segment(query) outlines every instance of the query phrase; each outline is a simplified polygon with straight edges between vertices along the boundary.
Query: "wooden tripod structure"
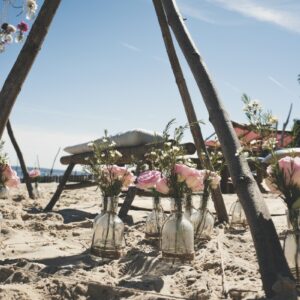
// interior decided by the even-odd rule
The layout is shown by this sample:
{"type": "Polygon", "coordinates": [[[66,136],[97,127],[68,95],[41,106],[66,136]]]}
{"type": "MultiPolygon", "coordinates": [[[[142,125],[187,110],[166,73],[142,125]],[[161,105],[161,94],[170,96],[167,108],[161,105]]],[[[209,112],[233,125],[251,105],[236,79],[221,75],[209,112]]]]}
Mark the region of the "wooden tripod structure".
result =
{"type": "MultiPolygon", "coordinates": [[[[275,296],[279,299],[297,299],[295,285],[291,284],[294,280],[284,257],[273,222],[256,183],[244,158],[235,154],[240,146],[239,141],[235,133],[228,115],[217,93],[200,54],[193,41],[185,25],[174,0],[153,0],[166,44],[168,37],[165,20],[166,18],[188,63],[201,93],[222,148],[230,173],[231,177],[239,198],[245,211],[252,235],[255,247],[264,289],[267,297],[275,296]]],[[[1,138],[10,113],[27,75],[42,44],[52,20],[61,0],[45,0],[38,16],[20,53],[0,92],[0,138],[1,138]]],[[[178,81],[181,93],[183,85],[178,81]]],[[[172,49],[168,43],[167,50],[172,49]]],[[[189,121],[192,116],[191,113],[188,117],[189,121]]],[[[197,135],[195,130],[193,137],[197,135]]],[[[171,63],[174,70],[175,65],[171,63]]]]}

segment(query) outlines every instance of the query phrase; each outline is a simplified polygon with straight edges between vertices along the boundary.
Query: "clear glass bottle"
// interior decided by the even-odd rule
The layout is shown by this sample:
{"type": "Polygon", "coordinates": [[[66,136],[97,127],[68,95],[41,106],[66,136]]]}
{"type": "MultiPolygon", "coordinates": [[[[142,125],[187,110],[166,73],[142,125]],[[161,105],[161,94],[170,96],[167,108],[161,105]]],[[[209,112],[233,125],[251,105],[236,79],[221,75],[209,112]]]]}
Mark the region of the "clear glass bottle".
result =
{"type": "Polygon", "coordinates": [[[194,207],[193,205],[192,196],[191,194],[187,194],[185,197],[184,202],[184,215],[190,222],[191,220],[192,213],[193,214],[197,212],[197,211],[194,207]]]}
{"type": "Polygon", "coordinates": [[[8,199],[9,197],[9,189],[4,185],[0,185],[0,199],[8,199]]]}
{"type": "Polygon", "coordinates": [[[230,223],[230,227],[234,229],[245,229],[247,226],[248,225],[246,217],[243,209],[241,204],[239,200],[236,200],[231,206],[229,214],[231,215],[230,223]]]}
{"type": "Polygon", "coordinates": [[[42,193],[40,188],[37,182],[34,182],[33,190],[32,191],[35,199],[41,198],[42,197],[42,193]]]}
{"type": "Polygon", "coordinates": [[[288,231],[285,238],[283,246],[284,255],[285,255],[288,265],[291,271],[291,272],[296,280],[296,284],[299,288],[300,282],[300,230],[295,230],[297,231],[288,231]]]}
{"type": "Polygon", "coordinates": [[[100,218],[107,212],[107,205],[108,201],[107,197],[100,198],[102,199],[102,200],[100,204],[100,213],[94,218],[93,229],[95,229],[95,227],[100,218]]]}
{"type": "Polygon", "coordinates": [[[118,201],[118,197],[107,197],[107,210],[97,221],[95,225],[91,249],[91,254],[101,257],[105,258],[118,259],[121,255],[121,251],[123,246],[124,232],[124,224],[121,219],[117,215],[118,201]]]}
{"type": "Polygon", "coordinates": [[[171,199],[171,214],[166,221],[163,226],[162,231],[161,246],[162,252],[162,257],[167,260],[173,260],[190,261],[194,259],[194,233],[193,226],[189,220],[183,215],[182,208],[181,199],[171,199]]]}
{"type": "Polygon", "coordinates": [[[164,222],[165,222],[166,216],[161,205],[161,201],[159,197],[153,197],[153,209],[152,211],[148,216],[146,220],[145,227],[145,237],[148,238],[160,238],[161,232],[162,227],[164,222]]]}
{"type": "Polygon", "coordinates": [[[193,223],[195,239],[210,239],[214,227],[215,219],[212,213],[205,207],[199,209],[196,213],[192,214],[191,219],[192,225],[193,223]]]}

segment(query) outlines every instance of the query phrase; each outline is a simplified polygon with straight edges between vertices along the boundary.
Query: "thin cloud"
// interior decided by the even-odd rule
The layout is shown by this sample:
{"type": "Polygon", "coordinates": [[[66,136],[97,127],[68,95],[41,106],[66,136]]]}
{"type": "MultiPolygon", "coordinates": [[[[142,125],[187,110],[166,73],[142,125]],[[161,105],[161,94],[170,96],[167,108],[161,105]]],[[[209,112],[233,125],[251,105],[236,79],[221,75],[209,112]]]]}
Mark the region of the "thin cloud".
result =
{"type": "Polygon", "coordinates": [[[281,27],[293,32],[300,33],[300,21],[299,17],[300,11],[300,5],[293,1],[290,4],[286,3],[281,6],[279,0],[270,0],[264,1],[250,0],[206,0],[212,3],[217,4],[223,7],[228,10],[237,12],[245,16],[250,17],[263,22],[267,22],[281,27]]]}
{"type": "Polygon", "coordinates": [[[140,52],[142,50],[137,47],[133,45],[123,42],[122,41],[121,45],[126,48],[132,51],[136,52],[140,52]]]}
{"type": "Polygon", "coordinates": [[[268,79],[274,83],[276,85],[290,94],[290,95],[298,97],[297,96],[297,95],[291,91],[285,86],[273,77],[272,76],[268,76],[268,79]]]}
{"type": "Polygon", "coordinates": [[[242,93],[242,91],[237,87],[229,82],[225,81],[224,80],[225,85],[229,87],[230,89],[236,93],[241,95],[242,93]]]}
{"type": "Polygon", "coordinates": [[[230,19],[225,19],[221,13],[215,9],[211,9],[213,8],[202,2],[201,7],[194,5],[187,4],[186,2],[180,1],[179,8],[180,6],[180,10],[184,16],[192,18],[206,23],[214,25],[227,26],[232,26],[239,25],[242,23],[239,21],[230,19]]]}

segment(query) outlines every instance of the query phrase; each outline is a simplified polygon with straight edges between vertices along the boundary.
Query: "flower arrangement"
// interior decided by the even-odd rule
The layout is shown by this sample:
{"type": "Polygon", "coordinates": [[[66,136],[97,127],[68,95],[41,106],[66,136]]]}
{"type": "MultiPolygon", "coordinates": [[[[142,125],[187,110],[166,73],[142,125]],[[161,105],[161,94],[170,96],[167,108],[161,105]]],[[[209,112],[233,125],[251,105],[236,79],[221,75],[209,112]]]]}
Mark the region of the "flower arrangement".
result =
{"type": "Polygon", "coordinates": [[[121,193],[122,189],[127,188],[134,183],[135,177],[126,167],[121,167],[117,165],[118,162],[122,156],[122,155],[119,151],[115,149],[115,143],[110,141],[107,136],[107,132],[105,130],[105,137],[100,144],[92,142],[89,146],[93,148],[94,153],[94,157],[89,160],[90,165],[87,167],[87,171],[93,174],[94,178],[98,185],[104,197],[116,197],[121,193]]]}
{"type": "Polygon", "coordinates": [[[4,187],[13,188],[18,187],[20,183],[20,179],[17,175],[16,171],[13,170],[9,164],[8,160],[7,155],[2,152],[3,148],[3,142],[1,142],[0,145],[0,184],[1,188],[6,188],[4,187]]]}
{"type": "Polygon", "coordinates": [[[203,191],[206,181],[212,189],[217,187],[220,181],[220,177],[214,172],[206,170],[197,170],[191,159],[185,157],[185,150],[180,144],[183,137],[183,133],[187,126],[175,128],[173,138],[174,139],[170,140],[169,130],[174,121],[172,119],[167,125],[163,133],[164,141],[162,148],[153,148],[150,152],[145,155],[148,165],[149,170],[144,171],[137,179],[137,187],[146,190],[150,190],[154,193],[163,194],[175,199],[175,200],[179,206],[182,198],[187,194],[191,194],[195,192],[203,191]]]}
{"type": "Polygon", "coordinates": [[[271,183],[280,193],[282,198],[286,204],[291,216],[294,215],[292,211],[300,208],[300,157],[295,157],[287,156],[280,159],[273,164],[268,167],[267,171],[271,183]]]}

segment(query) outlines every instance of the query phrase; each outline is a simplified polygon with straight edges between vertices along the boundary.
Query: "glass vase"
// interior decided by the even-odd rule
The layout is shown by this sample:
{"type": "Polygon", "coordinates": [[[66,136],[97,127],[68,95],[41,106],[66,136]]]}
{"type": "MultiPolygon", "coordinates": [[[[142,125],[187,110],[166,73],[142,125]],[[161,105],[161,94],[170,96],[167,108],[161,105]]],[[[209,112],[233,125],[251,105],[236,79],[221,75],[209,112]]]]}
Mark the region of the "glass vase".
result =
{"type": "Polygon", "coordinates": [[[155,239],[160,238],[162,226],[165,221],[166,217],[164,213],[163,209],[161,205],[161,201],[159,197],[154,197],[153,200],[153,209],[151,213],[148,216],[146,220],[145,227],[145,237],[148,238],[153,238],[155,239]]]}
{"type": "Polygon", "coordinates": [[[42,193],[40,188],[37,182],[35,182],[32,190],[33,194],[35,199],[41,198],[42,197],[42,193]]]}
{"type": "Polygon", "coordinates": [[[195,239],[201,239],[205,240],[210,239],[214,227],[215,219],[212,213],[206,208],[202,208],[197,211],[191,216],[191,221],[193,225],[194,231],[195,239]]]}
{"type": "Polygon", "coordinates": [[[103,197],[101,202],[100,203],[100,213],[96,215],[96,216],[94,219],[93,228],[94,230],[96,225],[100,219],[107,211],[107,205],[108,201],[107,197],[103,197]]]}
{"type": "Polygon", "coordinates": [[[248,224],[244,211],[241,204],[239,200],[237,200],[231,205],[230,212],[229,212],[231,216],[230,223],[230,227],[233,229],[237,229],[237,230],[246,228],[248,224]]]}
{"type": "Polygon", "coordinates": [[[124,224],[121,219],[117,215],[118,201],[118,197],[107,197],[107,210],[97,221],[95,225],[91,249],[91,254],[104,258],[118,259],[121,255],[121,251],[123,247],[124,231],[124,224]]]}
{"type": "Polygon", "coordinates": [[[186,195],[184,203],[184,215],[190,222],[191,220],[191,218],[192,214],[196,213],[198,211],[194,208],[193,204],[192,197],[191,195],[186,195]]]}
{"type": "Polygon", "coordinates": [[[288,230],[296,231],[298,230],[299,232],[300,228],[300,209],[298,208],[296,209],[288,209],[286,210],[287,220],[287,224],[288,230]]]}
{"type": "Polygon", "coordinates": [[[1,185],[0,188],[0,199],[8,199],[9,197],[9,190],[5,185],[1,185]]]}
{"type": "Polygon", "coordinates": [[[182,211],[182,199],[171,199],[171,214],[166,221],[163,226],[162,231],[161,246],[162,252],[162,257],[167,260],[173,260],[190,261],[194,259],[194,232],[193,227],[191,223],[184,215],[182,211]]]}
{"type": "Polygon", "coordinates": [[[285,237],[283,245],[283,251],[289,267],[296,281],[296,284],[299,288],[300,282],[300,230],[295,230],[297,231],[288,231],[285,237]]]}

